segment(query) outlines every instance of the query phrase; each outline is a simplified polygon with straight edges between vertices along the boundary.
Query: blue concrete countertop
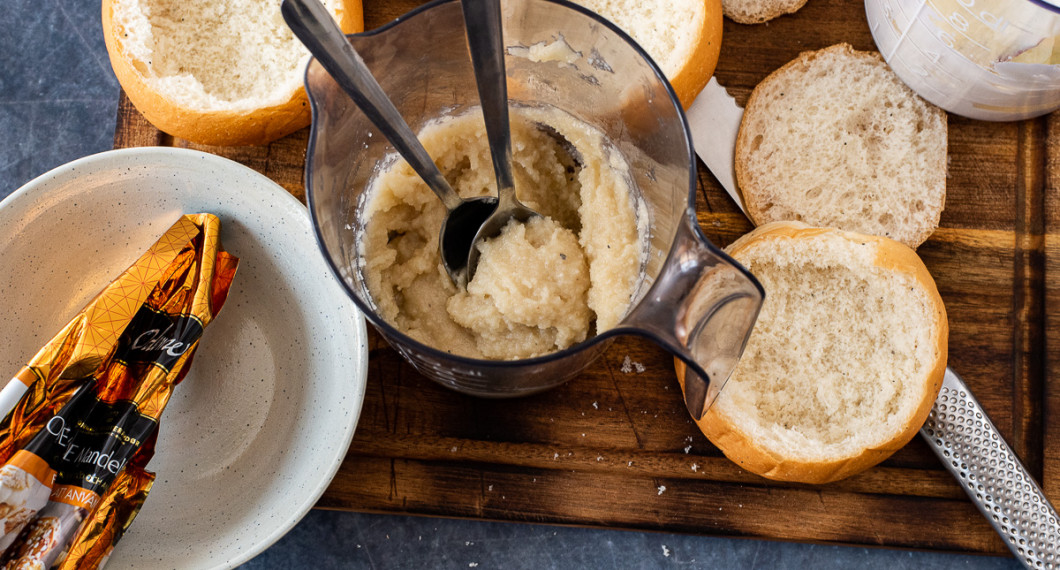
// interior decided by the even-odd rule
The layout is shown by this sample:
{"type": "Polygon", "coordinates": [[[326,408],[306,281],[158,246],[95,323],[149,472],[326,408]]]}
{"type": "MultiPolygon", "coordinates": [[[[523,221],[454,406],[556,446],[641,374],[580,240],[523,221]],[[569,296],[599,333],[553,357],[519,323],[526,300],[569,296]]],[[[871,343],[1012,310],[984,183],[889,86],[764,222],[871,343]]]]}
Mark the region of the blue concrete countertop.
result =
{"type": "MultiPolygon", "coordinates": [[[[248,563],[243,568],[534,568],[709,568],[832,569],[865,568],[1008,569],[1020,567],[1013,559],[1005,558],[799,544],[667,534],[320,511],[315,509],[283,539],[248,563]]],[[[111,70],[101,33],[99,0],[9,0],[0,14],[0,126],[0,199],[34,177],[71,160],[112,148],[119,86],[111,70]]]]}

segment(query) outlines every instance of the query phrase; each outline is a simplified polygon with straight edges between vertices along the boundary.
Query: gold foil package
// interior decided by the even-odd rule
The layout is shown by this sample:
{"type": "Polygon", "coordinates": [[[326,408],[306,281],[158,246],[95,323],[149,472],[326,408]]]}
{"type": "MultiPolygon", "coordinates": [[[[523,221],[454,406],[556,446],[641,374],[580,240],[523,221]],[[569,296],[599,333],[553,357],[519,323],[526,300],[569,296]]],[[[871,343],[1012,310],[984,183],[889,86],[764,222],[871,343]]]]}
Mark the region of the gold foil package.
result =
{"type": "Polygon", "coordinates": [[[96,297],[24,366],[0,393],[0,492],[0,552],[0,569],[100,568],[142,505],[155,477],[144,468],[153,454],[159,418],[176,385],[184,378],[204,329],[222,308],[239,260],[220,249],[220,221],[211,214],[182,216],[147,252],[96,297]]]}

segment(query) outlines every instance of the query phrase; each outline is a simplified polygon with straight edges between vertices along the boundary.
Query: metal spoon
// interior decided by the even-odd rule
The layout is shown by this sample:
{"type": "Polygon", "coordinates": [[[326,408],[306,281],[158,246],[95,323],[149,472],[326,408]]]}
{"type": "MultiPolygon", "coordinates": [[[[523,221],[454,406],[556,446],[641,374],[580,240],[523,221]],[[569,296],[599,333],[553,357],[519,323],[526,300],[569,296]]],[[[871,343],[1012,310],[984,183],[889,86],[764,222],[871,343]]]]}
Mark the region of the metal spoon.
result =
{"type": "Polygon", "coordinates": [[[317,0],[282,0],[281,11],[288,26],[342,88],[441,200],[449,212],[441,228],[439,243],[441,258],[453,284],[460,286],[468,281],[467,262],[477,230],[496,208],[497,199],[486,197],[463,200],[450,186],[416,136],[389,99],[325,7],[317,0]]]}
{"type": "Polygon", "coordinates": [[[478,246],[482,241],[499,235],[506,224],[512,219],[523,223],[540,214],[524,206],[516,197],[511,166],[512,157],[504,56],[505,52],[502,35],[502,25],[499,0],[462,0],[462,7],[468,41],[481,105],[498,188],[498,206],[479,228],[471,245],[467,263],[468,281],[472,279],[477,268],[480,253],[478,246]]]}

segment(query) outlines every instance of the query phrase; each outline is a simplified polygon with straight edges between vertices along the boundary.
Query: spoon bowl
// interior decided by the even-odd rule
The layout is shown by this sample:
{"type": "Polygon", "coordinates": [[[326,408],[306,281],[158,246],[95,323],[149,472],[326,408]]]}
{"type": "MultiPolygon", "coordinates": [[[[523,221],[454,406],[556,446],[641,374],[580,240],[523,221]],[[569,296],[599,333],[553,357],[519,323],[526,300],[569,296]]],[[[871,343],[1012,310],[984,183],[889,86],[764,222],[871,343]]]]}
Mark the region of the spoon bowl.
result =
{"type": "Polygon", "coordinates": [[[523,205],[516,200],[512,201],[505,200],[506,195],[514,198],[514,192],[509,194],[501,193],[499,201],[488,217],[481,224],[478,231],[473,237],[473,241],[470,245],[466,267],[467,281],[470,282],[474,275],[477,268],[481,254],[479,245],[486,240],[499,236],[506,225],[512,221],[525,224],[535,217],[541,216],[541,214],[523,205]]]}
{"type": "MultiPolygon", "coordinates": [[[[457,207],[450,211],[441,228],[440,240],[442,260],[451,279],[459,287],[466,287],[473,273],[472,268],[477,266],[479,255],[477,244],[491,236],[498,235],[507,219],[500,226],[494,227],[501,218],[494,214],[500,210],[497,199],[492,196],[465,200],[457,207]]],[[[530,217],[525,217],[519,221],[526,221],[530,217]]]]}

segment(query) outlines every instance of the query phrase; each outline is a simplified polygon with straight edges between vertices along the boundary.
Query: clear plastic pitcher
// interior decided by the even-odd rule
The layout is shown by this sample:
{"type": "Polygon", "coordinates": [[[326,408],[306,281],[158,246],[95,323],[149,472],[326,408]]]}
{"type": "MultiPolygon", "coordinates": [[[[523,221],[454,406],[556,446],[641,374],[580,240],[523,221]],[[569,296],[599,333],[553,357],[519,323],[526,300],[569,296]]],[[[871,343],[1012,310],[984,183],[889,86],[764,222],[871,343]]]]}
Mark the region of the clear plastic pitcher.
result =
{"type": "MultiPolygon", "coordinates": [[[[549,0],[506,0],[503,4],[507,73],[512,104],[556,107],[599,129],[629,162],[635,190],[645,205],[649,242],[641,268],[642,280],[622,324],[572,347],[540,357],[509,361],[483,360],[447,354],[408,337],[378,315],[363,275],[364,260],[359,257],[358,240],[362,233],[364,197],[380,162],[394,150],[320,65],[311,60],[305,77],[314,116],[306,167],[307,199],[322,252],[354,301],[387,340],[420,372],[451,388],[474,395],[495,397],[516,396],[540,391],[567,381],[595,359],[616,334],[634,334],[653,339],[689,364],[689,407],[695,414],[709,404],[736,364],[761,306],[763,290],[753,276],[704,238],[694,218],[696,167],[685,116],[674,93],[655,64],[629,37],[595,14],[568,2],[549,0]],[[526,47],[562,39],[570,49],[562,58],[525,58],[526,47]]],[[[414,131],[440,116],[454,116],[479,105],[476,84],[468,53],[460,2],[449,0],[431,3],[376,31],[348,37],[414,131]]]]}
{"type": "Polygon", "coordinates": [[[922,97],[947,111],[975,119],[1005,121],[1032,118],[1060,108],[1060,3],[1055,0],[864,0],[867,19],[878,49],[899,77],[922,97]]]}

